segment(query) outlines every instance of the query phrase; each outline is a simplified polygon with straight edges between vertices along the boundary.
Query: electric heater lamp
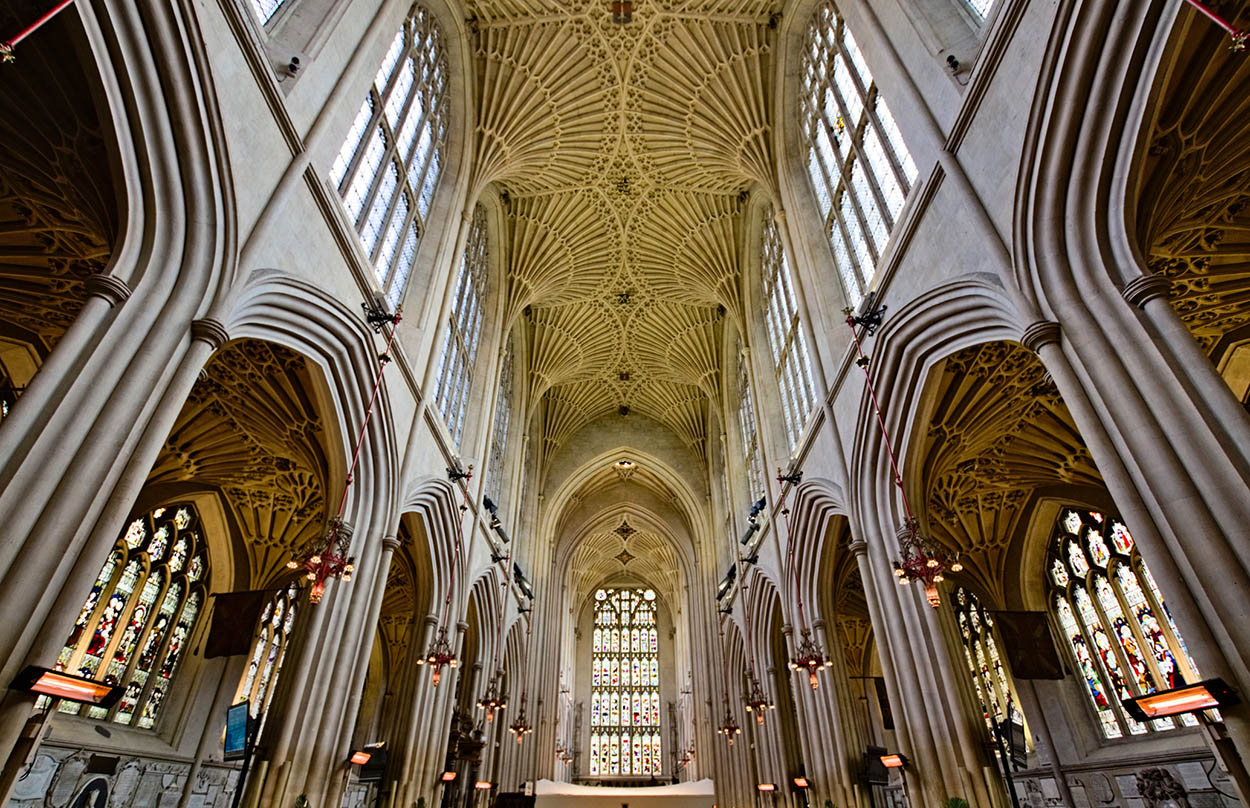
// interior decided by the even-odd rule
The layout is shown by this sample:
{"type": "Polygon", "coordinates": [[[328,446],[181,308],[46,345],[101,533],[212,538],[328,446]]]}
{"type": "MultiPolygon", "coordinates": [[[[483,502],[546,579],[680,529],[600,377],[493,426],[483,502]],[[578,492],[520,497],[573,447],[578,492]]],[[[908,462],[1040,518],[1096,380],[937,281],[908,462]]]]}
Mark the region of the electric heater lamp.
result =
{"type": "Polygon", "coordinates": [[[888,769],[904,768],[908,762],[906,757],[898,753],[880,756],[880,760],[883,766],[888,769]]]}
{"type": "Polygon", "coordinates": [[[363,765],[369,762],[372,756],[371,752],[362,750],[358,750],[353,752],[349,760],[351,764],[358,765],[363,765]]]}
{"type": "Polygon", "coordinates": [[[441,781],[445,783],[449,783],[454,781],[457,777],[458,772],[454,771],[444,771],[441,776],[441,781]]]}
{"type": "Polygon", "coordinates": [[[775,791],[775,784],[771,783],[758,783],[757,786],[757,790],[763,792],[770,792],[775,791]]]}
{"type": "Polygon", "coordinates": [[[32,665],[20,672],[11,685],[11,689],[33,693],[63,700],[109,708],[119,699],[124,690],[119,686],[115,686],[54,670],[32,665]]]}
{"type": "Polygon", "coordinates": [[[809,788],[809,782],[806,777],[794,777],[793,780],[794,787],[798,789],[805,789],[809,788]]]}
{"type": "Polygon", "coordinates": [[[488,781],[476,781],[474,787],[477,790],[490,790],[492,787],[492,783],[488,781]]]}
{"type": "Polygon", "coordinates": [[[1215,678],[1194,684],[1123,700],[1122,704],[1130,715],[1140,722],[1223,707],[1235,706],[1241,700],[1222,679],[1215,678]]]}

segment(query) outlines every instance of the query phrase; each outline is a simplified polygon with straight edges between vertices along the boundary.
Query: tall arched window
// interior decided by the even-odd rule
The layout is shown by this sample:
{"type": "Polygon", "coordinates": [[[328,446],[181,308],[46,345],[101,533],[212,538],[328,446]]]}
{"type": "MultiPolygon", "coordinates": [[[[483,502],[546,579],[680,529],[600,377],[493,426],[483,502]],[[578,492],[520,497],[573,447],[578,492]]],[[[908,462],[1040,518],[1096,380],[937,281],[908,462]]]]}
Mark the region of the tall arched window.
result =
{"type": "Polygon", "coordinates": [[[246,699],[250,702],[249,713],[263,725],[288,647],[298,607],[299,589],[294,582],[279,591],[266,605],[259,620],[247,668],[235,699],[236,703],[246,699]]]}
{"type": "Polygon", "coordinates": [[[990,11],[994,4],[995,0],[964,0],[968,5],[976,17],[980,20],[984,21],[988,16],[990,11]]]}
{"type": "MultiPolygon", "coordinates": [[[[1127,527],[1116,517],[1081,509],[1069,508],[1061,511],[1047,561],[1052,609],[1082,677],[1086,692],[1106,738],[1122,737],[1125,730],[1134,735],[1173,729],[1179,725],[1171,718],[1156,719],[1145,725],[1123,711],[1121,700],[1199,680],[1198,674],[1159,590],[1138,551],[1127,527]]],[[[1179,717],[1182,724],[1195,727],[1198,721],[1190,714],[1179,717]]]]}
{"type": "Polygon", "coordinates": [[[765,315],[768,337],[780,393],[789,450],[794,452],[815,403],[815,387],[812,379],[809,349],[799,316],[794,279],[784,251],[776,224],[771,216],[766,219],[762,247],[762,269],[764,281],[765,315]]]}
{"type": "Polygon", "coordinates": [[[331,179],[340,192],[345,210],[358,233],[379,284],[392,307],[398,306],[415,257],[418,241],[422,237],[441,169],[448,122],[447,71],[441,35],[430,13],[417,5],[394,39],[332,167],[331,179]]]}
{"type": "MultiPolygon", "coordinates": [[[[111,709],[86,706],[85,717],[153,728],[173,677],[185,653],[204,603],[208,564],[199,516],[194,506],[188,503],[161,507],[130,523],[100,571],[58,660],[57,669],[111,684],[124,686],[123,695],[111,709]]],[[[78,715],[84,705],[62,701],[59,711],[78,715]]]]}
{"type": "Polygon", "coordinates": [[[436,383],[435,400],[455,443],[459,444],[462,433],[483,316],[482,307],[488,258],[486,216],[483,207],[479,204],[475,209],[456,284],[454,298],[447,325],[436,383]]]}
{"type": "Polygon", "coordinates": [[[749,375],[748,360],[739,341],[737,350],[738,362],[738,376],[737,380],[738,398],[738,416],[746,476],[750,501],[754,503],[765,494],[765,489],[761,458],[757,433],[755,410],[749,375]]]}
{"type": "Polygon", "coordinates": [[[262,25],[269,21],[286,0],[251,0],[253,9],[262,25]]]}
{"type": "Polygon", "coordinates": [[[872,282],[875,269],[918,172],[889,109],[879,92],[853,36],[831,2],[826,2],[816,13],[808,31],[803,60],[804,84],[801,95],[803,136],[806,143],[808,168],[842,284],[851,306],[858,305],[872,282]]]}
{"type": "Polygon", "coordinates": [[[493,430],[492,432],[488,471],[485,483],[487,495],[498,505],[501,501],[512,404],[512,386],[513,378],[512,352],[510,346],[505,351],[501,364],[493,430]]]}
{"type": "MultiPolygon", "coordinates": [[[[955,590],[955,612],[967,663],[972,674],[972,680],[987,728],[1004,728],[1008,721],[1024,729],[1024,717],[1019,708],[1009,672],[1002,660],[994,633],[992,616],[982,606],[978,598],[963,586],[955,590]]],[[[1028,738],[1027,733],[1021,732],[1020,737],[1028,738]]]]}
{"type": "Polygon", "coordinates": [[[661,718],[659,686],[659,661],[655,598],[654,590],[609,588],[596,590],[592,651],[591,722],[589,770],[591,776],[658,775],[662,773],[661,718]]]}

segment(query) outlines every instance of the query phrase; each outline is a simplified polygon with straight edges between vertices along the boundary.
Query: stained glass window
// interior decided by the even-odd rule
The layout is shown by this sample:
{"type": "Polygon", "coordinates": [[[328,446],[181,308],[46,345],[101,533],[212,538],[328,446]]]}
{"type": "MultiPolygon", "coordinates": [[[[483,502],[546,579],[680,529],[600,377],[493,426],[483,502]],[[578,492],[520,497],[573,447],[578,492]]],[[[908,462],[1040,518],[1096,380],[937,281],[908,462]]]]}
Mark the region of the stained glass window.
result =
{"type": "Polygon", "coordinates": [[[483,318],[482,308],[488,256],[486,216],[482,205],[477,205],[475,211],[456,282],[455,295],[447,324],[436,384],[435,401],[457,446],[461,438],[483,318]]]}
{"type": "Polygon", "coordinates": [[[738,354],[738,417],[748,492],[750,502],[754,503],[765,494],[765,489],[762,462],[757,435],[756,417],[748,365],[748,358],[744,353],[739,342],[738,354]]]}
{"type": "Polygon", "coordinates": [[[1172,729],[1180,725],[1197,726],[1197,720],[1191,715],[1155,720],[1143,725],[1124,712],[1120,701],[1152,692],[1177,687],[1200,678],[1194,665],[1126,525],[1116,517],[1092,511],[1065,509],[1059,517],[1048,560],[1052,607],[1083,679],[1089,700],[1097,716],[1104,736],[1110,739],[1172,729]]]}
{"type": "Polygon", "coordinates": [[[509,345],[503,356],[499,378],[494,424],[491,437],[491,448],[487,476],[485,481],[486,493],[497,505],[501,503],[505,471],[505,464],[508,442],[512,403],[513,373],[512,352],[509,345]]]}
{"type": "Polygon", "coordinates": [[[770,215],[765,222],[762,250],[762,269],[765,293],[765,318],[769,343],[780,393],[789,450],[794,452],[815,403],[816,394],[811,371],[811,360],[806,336],[799,317],[795,282],[774,220],[770,215]]]}
{"type": "Polygon", "coordinates": [[[875,270],[918,172],[889,108],[880,95],[855,40],[831,1],[825,3],[815,14],[807,34],[803,56],[802,135],[806,143],[808,172],[833,251],[838,274],[850,305],[857,306],[872,283],[875,270]]]}
{"type": "Polygon", "coordinates": [[[415,5],[384,57],[371,88],[351,126],[331,170],[330,178],[339,191],[347,214],[358,233],[377,280],[392,307],[399,305],[416,253],[418,241],[424,235],[429,210],[441,171],[448,119],[447,67],[441,34],[429,11],[415,5]]]}
{"type": "MultiPolygon", "coordinates": [[[[125,688],[121,697],[111,709],[61,701],[58,708],[61,712],[152,729],[202,608],[205,595],[207,559],[199,516],[194,506],[188,503],[158,508],[128,524],[96,578],[56,664],[57,669],[125,688]]],[[[40,707],[48,703],[46,697],[40,700],[40,707]]]]}
{"type": "Polygon", "coordinates": [[[262,727],[288,647],[298,608],[299,588],[293,583],[281,589],[266,605],[254,633],[254,640],[247,667],[235,698],[235,703],[245,700],[250,701],[249,712],[252,717],[261,721],[257,728],[262,727]]]}
{"type": "Polygon", "coordinates": [[[966,661],[972,674],[972,680],[987,728],[993,731],[996,727],[1005,728],[1008,721],[1019,726],[1019,737],[1028,738],[1023,714],[1019,709],[1012,680],[1000,653],[994,630],[993,618],[971,591],[960,586],[955,592],[955,612],[966,661]]]}
{"type": "Polygon", "coordinates": [[[589,766],[591,776],[660,775],[662,771],[658,651],[655,592],[648,589],[599,589],[596,593],[592,656],[591,731],[589,766]]]}

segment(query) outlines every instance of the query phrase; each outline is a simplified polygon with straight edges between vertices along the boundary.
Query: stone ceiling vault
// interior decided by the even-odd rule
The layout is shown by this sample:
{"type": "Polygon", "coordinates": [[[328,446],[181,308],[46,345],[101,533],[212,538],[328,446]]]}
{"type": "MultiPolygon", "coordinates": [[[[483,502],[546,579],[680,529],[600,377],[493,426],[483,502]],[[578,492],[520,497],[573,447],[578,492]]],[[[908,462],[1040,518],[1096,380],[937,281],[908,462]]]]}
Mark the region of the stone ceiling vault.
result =
{"type": "Polygon", "coordinates": [[[749,186],[773,187],[771,139],[772,4],[763,0],[695,0],[666,5],[647,0],[634,2],[631,23],[614,24],[610,4],[601,0],[470,0],[469,7],[476,42],[479,111],[473,193],[493,183],[504,201],[508,232],[507,323],[521,318],[532,332],[531,393],[545,398],[544,449],[548,454],[591,420],[625,406],[659,420],[703,457],[709,399],[716,400],[722,322],[726,311],[741,313],[742,214],[749,186]]]}

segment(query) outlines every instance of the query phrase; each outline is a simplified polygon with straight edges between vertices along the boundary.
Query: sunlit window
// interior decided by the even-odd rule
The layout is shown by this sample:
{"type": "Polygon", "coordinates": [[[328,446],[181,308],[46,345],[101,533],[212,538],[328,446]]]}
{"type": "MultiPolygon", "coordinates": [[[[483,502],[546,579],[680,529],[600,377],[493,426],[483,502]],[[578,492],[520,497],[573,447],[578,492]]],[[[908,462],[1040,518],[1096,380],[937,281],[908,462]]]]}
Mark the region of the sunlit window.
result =
{"type": "Polygon", "coordinates": [[[253,8],[258,18],[262,24],[267,23],[287,0],[251,0],[253,8]]]}
{"type": "Polygon", "coordinates": [[[879,93],[854,37],[831,2],[818,9],[808,31],[803,59],[802,134],[806,144],[808,170],[845,294],[852,307],[858,305],[873,281],[875,270],[918,172],[888,106],[879,93]]]}
{"type": "MultiPolygon", "coordinates": [[[[1023,729],[1025,721],[1014,693],[1011,677],[1003,661],[995,635],[993,618],[972,592],[962,586],[955,590],[955,612],[965,656],[986,725],[992,731],[1013,724],[1023,729]]],[[[1020,737],[1028,738],[1027,733],[1020,731],[1020,737]]]]}
{"type": "Polygon", "coordinates": [[[481,205],[476,208],[457,277],[453,302],[446,328],[437,379],[435,401],[457,446],[461,438],[483,318],[482,305],[488,257],[486,215],[481,205]]]}
{"type": "Polygon", "coordinates": [[[505,465],[511,417],[513,370],[511,348],[505,351],[501,365],[487,476],[485,481],[486,493],[497,505],[501,502],[505,470],[505,465]]]}
{"type": "Polygon", "coordinates": [[[199,516],[194,506],[190,503],[161,507],[130,522],[112,550],[89,593],[56,664],[56,669],[124,688],[123,697],[110,709],[61,701],[59,711],[145,728],[153,728],[180,662],[185,655],[204,604],[208,562],[199,516]]]}
{"type": "Polygon", "coordinates": [[[1142,558],[1126,525],[1115,516],[1079,509],[1062,510],[1048,556],[1046,573],[1051,591],[1051,603],[1089,700],[1099,720],[1104,737],[1111,738],[1175,729],[1178,725],[1198,726],[1192,714],[1140,723],[1122,709],[1122,700],[1200,680],[1161,594],[1142,558]]]}
{"type": "Polygon", "coordinates": [[[356,229],[379,284],[393,308],[399,304],[416,255],[418,242],[425,232],[427,218],[441,171],[448,119],[447,70],[441,35],[430,13],[416,5],[394,39],[332,167],[330,178],[340,192],[345,210],[356,229]]]}
{"type": "Polygon", "coordinates": [[[775,223],[770,216],[765,223],[762,251],[762,265],[765,294],[765,320],[782,406],[788,444],[791,453],[795,450],[814,405],[816,396],[811,370],[811,359],[805,334],[799,318],[795,282],[775,223]]]}
{"type": "Polygon", "coordinates": [[[595,614],[592,644],[591,718],[589,771],[591,776],[633,775],[658,776],[662,771],[661,716],[659,685],[659,654],[654,590],[638,589],[598,589],[595,594],[595,614]]]}
{"type": "Polygon", "coordinates": [[[968,6],[973,12],[978,19],[983,20],[987,18],[994,4],[995,0],[965,0],[968,6]]]}
{"type": "Polygon", "coordinates": [[[249,657],[249,663],[235,699],[235,704],[245,699],[249,701],[249,713],[263,725],[285,656],[297,613],[299,588],[293,583],[279,591],[266,605],[261,615],[249,657]]]}
{"type": "Polygon", "coordinates": [[[765,495],[765,489],[762,462],[757,433],[755,408],[751,386],[747,357],[744,356],[739,342],[737,387],[738,397],[738,417],[749,498],[752,504],[765,495]]]}

